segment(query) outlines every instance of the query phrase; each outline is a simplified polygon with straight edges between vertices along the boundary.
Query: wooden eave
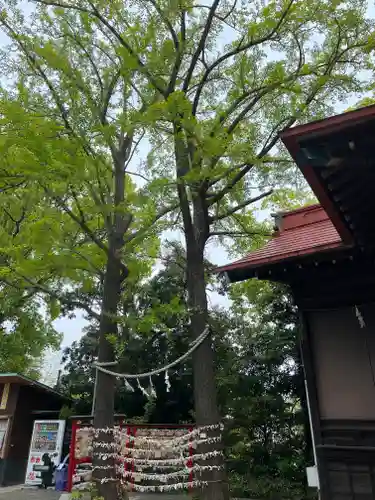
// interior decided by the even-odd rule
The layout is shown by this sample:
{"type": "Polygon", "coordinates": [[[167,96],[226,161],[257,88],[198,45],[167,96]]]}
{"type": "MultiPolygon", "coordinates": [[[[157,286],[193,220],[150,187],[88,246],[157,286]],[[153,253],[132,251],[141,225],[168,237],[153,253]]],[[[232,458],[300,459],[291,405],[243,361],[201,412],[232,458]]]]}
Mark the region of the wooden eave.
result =
{"type": "Polygon", "coordinates": [[[375,158],[373,152],[373,148],[375,128],[375,105],[285,130],[280,133],[280,137],[292,156],[340,235],[344,244],[349,245],[356,245],[369,249],[375,248],[375,158]]]}

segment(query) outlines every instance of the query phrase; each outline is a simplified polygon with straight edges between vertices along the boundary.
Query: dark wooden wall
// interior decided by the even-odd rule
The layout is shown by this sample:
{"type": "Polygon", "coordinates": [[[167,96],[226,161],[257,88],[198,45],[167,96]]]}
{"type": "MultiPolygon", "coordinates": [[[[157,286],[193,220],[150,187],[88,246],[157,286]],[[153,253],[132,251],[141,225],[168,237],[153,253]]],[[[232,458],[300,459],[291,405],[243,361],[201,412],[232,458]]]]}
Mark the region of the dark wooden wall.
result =
{"type": "Polygon", "coordinates": [[[359,310],[366,326],[362,328],[356,314],[355,306],[332,310],[312,311],[307,313],[307,319],[310,325],[310,332],[315,364],[316,381],[321,419],[368,420],[375,419],[375,304],[358,305],[359,310]]]}
{"type": "Polygon", "coordinates": [[[31,388],[25,386],[20,387],[18,402],[14,416],[7,460],[7,466],[6,473],[4,477],[4,482],[8,485],[23,483],[25,479],[26,468],[34,419],[31,413],[33,405],[33,391],[28,390],[31,388]]]}
{"type": "Polygon", "coordinates": [[[341,421],[325,421],[322,427],[322,439],[317,451],[320,457],[323,473],[326,477],[326,490],[322,500],[375,500],[375,421],[368,422],[360,421],[341,421]]]}
{"type": "Polygon", "coordinates": [[[10,427],[8,435],[8,445],[5,460],[0,464],[2,471],[0,474],[0,485],[7,486],[24,483],[27,463],[34,421],[41,419],[56,419],[58,414],[49,417],[46,415],[35,415],[31,413],[34,411],[43,411],[60,410],[63,403],[61,399],[56,395],[44,391],[35,386],[22,386],[12,385],[7,410],[12,411],[10,427]]]}
{"type": "MultiPolygon", "coordinates": [[[[7,404],[5,409],[0,409],[0,417],[8,417],[8,430],[2,458],[0,458],[0,485],[6,486],[7,482],[6,478],[8,469],[8,458],[12,433],[13,432],[14,416],[16,409],[18,400],[19,390],[19,385],[15,384],[11,384],[10,387],[8,399],[7,404]]],[[[4,384],[0,384],[0,402],[3,392],[4,388],[4,384]]]]}

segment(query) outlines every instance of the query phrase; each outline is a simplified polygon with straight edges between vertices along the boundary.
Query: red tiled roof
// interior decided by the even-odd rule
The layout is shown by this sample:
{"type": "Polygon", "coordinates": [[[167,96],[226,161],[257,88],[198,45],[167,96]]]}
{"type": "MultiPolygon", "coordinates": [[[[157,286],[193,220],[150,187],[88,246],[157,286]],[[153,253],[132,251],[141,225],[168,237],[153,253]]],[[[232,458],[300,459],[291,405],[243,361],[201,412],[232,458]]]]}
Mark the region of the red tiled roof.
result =
{"type": "Polygon", "coordinates": [[[319,205],[314,205],[281,214],[281,224],[279,229],[266,245],[262,248],[254,251],[244,258],[230,264],[220,267],[216,272],[224,272],[239,269],[259,267],[266,264],[276,263],[289,259],[313,254],[327,250],[338,248],[346,246],[339,235],[324,209],[319,205]]]}

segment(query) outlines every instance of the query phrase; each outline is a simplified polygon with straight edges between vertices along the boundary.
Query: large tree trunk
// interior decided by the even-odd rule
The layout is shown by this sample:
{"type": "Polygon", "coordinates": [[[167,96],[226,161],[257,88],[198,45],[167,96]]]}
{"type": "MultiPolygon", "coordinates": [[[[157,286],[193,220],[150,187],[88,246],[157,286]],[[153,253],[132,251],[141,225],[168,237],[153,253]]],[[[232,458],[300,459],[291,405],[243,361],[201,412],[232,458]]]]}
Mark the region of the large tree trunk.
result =
{"type": "MultiPolygon", "coordinates": [[[[174,125],[174,138],[177,180],[177,188],[184,227],[187,256],[187,284],[192,336],[196,338],[203,332],[208,323],[208,311],[204,263],[204,253],[205,245],[209,235],[209,225],[208,210],[202,185],[198,184],[189,188],[185,185],[184,176],[193,168],[194,150],[194,144],[186,140],[183,128],[178,119],[174,125]],[[188,199],[192,197],[192,204],[188,199]]],[[[193,364],[195,415],[196,422],[198,426],[217,424],[221,421],[218,407],[214,363],[214,355],[210,337],[209,336],[193,354],[193,364]]],[[[201,479],[209,484],[201,490],[201,499],[206,500],[226,500],[229,496],[224,468],[202,475],[201,479]]],[[[217,443],[203,447],[198,452],[205,452],[223,448],[217,443]]],[[[214,460],[205,462],[205,465],[213,465],[224,466],[224,459],[219,457],[214,460]]]]}
{"type": "MultiPolygon", "coordinates": [[[[191,325],[192,333],[195,338],[203,332],[208,323],[209,318],[206,291],[204,260],[204,249],[206,238],[203,226],[204,219],[198,220],[204,215],[196,206],[195,215],[195,233],[186,232],[187,258],[187,282],[189,298],[189,306],[191,310],[191,325]]],[[[220,423],[220,415],[218,407],[214,360],[214,353],[210,336],[203,343],[193,354],[194,397],[196,422],[200,426],[216,424],[220,423]]],[[[228,486],[224,466],[224,459],[219,457],[213,460],[204,463],[209,465],[222,466],[223,470],[214,470],[203,475],[202,479],[209,484],[202,489],[201,497],[205,500],[226,500],[229,496],[228,486]]],[[[222,448],[221,442],[205,446],[200,451],[204,452],[222,448]]],[[[208,436],[216,437],[220,433],[214,432],[208,436]]]]}
{"type": "MultiPolygon", "coordinates": [[[[117,335],[117,324],[116,317],[121,295],[121,270],[120,263],[112,251],[108,257],[104,282],[99,338],[99,343],[98,362],[110,362],[114,360],[112,344],[108,341],[107,336],[111,334],[117,335]]],[[[114,397],[115,379],[111,376],[98,371],[97,375],[94,414],[94,428],[101,429],[114,426],[114,397]]],[[[115,481],[112,481],[101,484],[100,479],[106,477],[115,477],[114,466],[112,471],[108,470],[96,470],[94,476],[98,496],[104,498],[104,500],[116,500],[119,498],[118,493],[118,486],[115,481]]],[[[98,438],[98,441],[111,441],[112,437],[108,434],[101,433],[98,438]]],[[[95,464],[100,466],[114,464],[110,461],[93,460],[95,464]]],[[[102,453],[104,449],[96,448],[102,453]]]]}
{"type": "MultiPolygon", "coordinates": [[[[121,255],[124,245],[124,236],[131,222],[131,214],[125,214],[119,208],[124,201],[125,193],[125,173],[124,168],[125,162],[131,151],[133,136],[128,134],[123,140],[118,151],[112,150],[114,166],[114,212],[111,220],[106,220],[109,227],[108,244],[108,255],[104,281],[99,336],[98,362],[112,362],[114,358],[113,346],[108,339],[108,335],[118,335],[118,323],[117,319],[121,297],[121,288],[123,280],[127,277],[128,270],[121,260],[121,255]]],[[[114,400],[115,378],[97,370],[97,377],[94,412],[94,425],[95,429],[114,428],[114,400]]],[[[120,483],[115,480],[116,473],[114,460],[101,461],[97,459],[93,462],[100,466],[112,465],[112,469],[96,470],[94,474],[98,496],[106,500],[115,500],[127,498],[125,492],[121,490],[120,483]],[[102,484],[99,480],[104,477],[113,479],[102,484]]],[[[97,442],[113,442],[113,435],[101,432],[98,437],[97,442]]],[[[94,444],[94,450],[104,451],[94,444]]]]}

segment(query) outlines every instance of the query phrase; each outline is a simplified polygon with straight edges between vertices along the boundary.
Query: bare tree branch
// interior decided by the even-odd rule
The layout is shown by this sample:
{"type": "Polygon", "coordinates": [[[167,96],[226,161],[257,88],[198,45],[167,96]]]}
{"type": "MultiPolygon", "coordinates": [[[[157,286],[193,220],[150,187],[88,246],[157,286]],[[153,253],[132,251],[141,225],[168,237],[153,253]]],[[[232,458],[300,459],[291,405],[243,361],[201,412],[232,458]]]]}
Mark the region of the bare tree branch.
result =
{"type": "MultiPolygon", "coordinates": [[[[294,124],[300,115],[301,110],[294,115],[286,119],[281,120],[273,127],[268,136],[261,151],[257,156],[257,160],[261,159],[269,153],[276,144],[278,140],[278,136],[277,132],[281,126],[288,128],[294,124]]],[[[213,195],[208,202],[211,206],[218,201],[224,196],[231,191],[236,184],[254,167],[254,163],[247,163],[223,189],[213,195]]],[[[304,103],[304,107],[309,106],[319,92],[321,87],[315,86],[306,99],[304,103]]]]}
{"type": "Polygon", "coordinates": [[[80,40],[76,32],[75,34],[74,28],[67,18],[67,20],[66,21],[71,30],[71,33],[66,33],[65,35],[75,42],[77,45],[83,52],[89,61],[92,68],[95,74],[101,91],[101,95],[103,96],[104,90],[103,82],[97,66],[91,55],[84,45],[80,40]]]}
{"type": "Polygon", "coordinates": [[[92,9],[88,9],[78,5],[72,5],[63,1],[43,0],[31,0],[35,3],[43,4],[49,6],[54,6],[63,8],[76,10],[87,13],[98,19],[115,37],[119,42],[136,61],[140,72],[144,74],[153,86],[160,94],[165,95],[165,88],[159,85],[152,75],[149,72],[145,64],[141,60],[134,49],[130,45],[111,23],[104,17],[94,5],[90,2],[92,9]]]}
{"type": "Polygon", "coordinates": [[[115,74],[113,76],[110,82],[106,91],[103,91],[103,95],[104,97],[103,101],[102,110],[100,114],[100,121],[104,126],[107,122],[106,118],[110,101],[119,79],[121,74],[120,70],[117,70],[115,74]]]}
{"type": "Polygon", "coordinates": [[[26,216],[26,206],[23,206],[21,214],[19,218],[15,219],[9,211],[4,207],[2,207],[2,208],[5,213],[15,225],[15,227],[12,233],[12,237],[14,238],[19,234],[22,222],[25,220],[26,216]]]}
{"type": "Polygon", "coordinates": [[[155,0],[145,0],[153,6],[167,27],[169,31],[176,49],[177,51],[179,48],[179,42],[178,37],[170,21],[166,15],[160,7],[155,0]]]}
{"type": "Polygon", "coordinates": [[[137,87],[133,82],[130,82],[130,85],[137,95],[141,102],[144,109],[145,107],[146,109],[147,103],[144,97],[140,91],[137,87]]]}
{"type": "MultiPolygon", "coordinates": [[[[17,270],[10,267],[13,273],[18,276],[22,279],[26,281],[29,285],[28,289],[35,290],[43,293],[73,308],[76,308],[84,310],[92,317],[96,319],[100,319],[100,315],[94,311],[85,303],[78,300],[73,299],[65,297],[62,295],[44,285],[41,280],[35,281],[24,275],[16,271],[17,270]]],[[[9,286],[15,287],[17,289],[22,290],[23,288],[11,283],[3,277],[1,277],[0,280],[9,286]]]]}
{"type": "Polygon", "coordinates": [[[209,237],[223,237],[221,236],[227,237],[225,236],[232,237],[243,237],[260,236],[271,237],[273,233],[268,233],[260,231],[247,231],[249,232],[243,231],[212,231],[209,233],[209,237]]]}
{"type": "Polygon", "coordinates": [[[222,21],[226,21],[231,15],[234,11],[237,5],[238,1],[239,0],[234,0],[233,4],[227,13],[223,16],[217,17],[222,21]]]}
{"type": "Polygon", "coordinates": [[[81,218],[75,215],[74,213],[61,198],[50,191],[48,187],[42,186],[47,195],[53,200],[55,200],[56,204],[78,225],[91,240],[95,244],[108,255],[109,253],[108,247],[102,242],[88,226],[84,217],[81,214],[81,218]]]}
{"type": "Polygon", "coordinates": [[[126,170],[126,174],[141,178],[142,179],[146,181],[146,182],[150,182],[150,179],[149,179],[145,176],[142,174],[135,172],[131,172],[133,171],[126,170]]]}
{"type": "Polygon", "coordinates": [[[183,91],[185,92],[188,90],[190,83],[192,77],[198,60],[201,54],[204,49],[212,24],[215,14],[221,0],[214,0],[209,12],[204,28],[203,32],[197,47],[193,55],[183,86],[183,91]]]}
{"type": "MultiPolygon", "coordinates": [[[[217,11],[215,14],[215,18],[222,22],[232,29],[233,30],[239,32],[239,29],[232,23],[228,23],[228,19],[234,11],[237,5],[238,1],[239,0],[234,0],[233,4],[232,5],[227,13],[219,14],[217,11]]],[[[195,4],[194,7],[196,9],[200,8],[201,9],[210,9],[210,5],[199,4],[195,4]]]]}
{"type": "Polygon", "coordinates": [[[176,81],[177,81],[178,73],[182,64],[184,52],[183,53],[185,43],[183,40],[182,44],[179,44],[176,50],[176,56],[171,75],[170,79],[166,93],[166,97],[167,96],[172,93],[175,89],[176,81]]]}
{"type": "MultiPolygon", "coordinates": [[[[258,102],[266,95],[277,89],[282,85],[293,82],[297,78],[303,63],[303,59],[300,59],[296,70],[287,78],[281,81],[275,82],[272,84],[258,87],[245,92],[235,100],[227,110],[220,115],[219,120],[219,124],[221,124],[226,120],[250,97],[255,94],[255,96],[241,111],[227,128],[228,135],[232,133],[238,125],[258,102]]],[[[214,129],[212,133],[214,133],[214,129]]]]}
{"type": "Polygon", "coordinates": [[[73,187],[72,185],[70,188],[71,189],[71,193],[73,197],[78,210],[80,214],[82,222],[83,221],[85,221],[85,215],[82,208],[80,202],[79,204],[78,196],[73,187]]]}
{"type": "Polygon", "coordinates": [[[249,205],[258,201],[259,201],[264,198],[271,195],[273,193],[273,189],[270,190],[255,197],[248,199],[234,207],[225,212],[209,218],[210,223],[218,221],[226,218],[232,215],[242,209],[247,207],[249,205]]]}
{"type": "MultiPolygon", "coordinates": [[[[235,165],[230,167],[221,174],[214,178],[209,181],[209,188],[213,187],[214,185],[228,177],[232,173],[245,167],[251,162],[251,159],[240,164],[235,165]]],[[[293,160],[289,158],[276,157],[268,156],[270,157],[263,156],[263,163],[286,164],[296,164],[293,160]]],[[[216,195],[208,191],[207,194],[208,197],[216,195]]]]}
{"type": "MultiPolygon", "coordinates": [[[[121,62],[121,61],[120,57],[116,54],[115,54],[118,58],[118,60],[115,59],[112,54],[111,54],[105,50],[103,46],[99,44],[92,41],[92,46],[96,48],[99,51],[115,66],[117,66],[117,64],[121,62]]],[[[107,35],[105,31],[100,30],[103,35],[107,35]]],[[[115,50],[116,47],[113,46],[110,38],[109,41],[115,50]]]]}
{"type": "MultiPolygon", "coordinates": [[[[143,131],[140,136],[135,143],[133,147],[132,151],[128,157],[128,158],[124,166],[124,170],[126,171],[131,174],[129,171],[127,171],[127,168],[130,164],[137,150],[140,143],[144,137],[146,132],[144,131],[143,131]]],[[[132,173],[132,175],[136,175],[138,174],[132,173]]],[[[139,174],[138,175],[139,177],[143,177],[139,174]]],[[[147,180],[145,176],[144,178],[146,180],[147,180]]]]}
{"type": "Polygon", "coordinates": [[[190,161],[189,152],[186,146],[183,136],[182,128],[180,124],[174,123],[174,132],[175,154],[177,178],[177,190],[185,231],[190,232],[194,231],[193,224],[193,220],[190,208],[188,193],[184,179],[184,177],[190,169],[190,161]]]}
{"type": "Polygon", "coordinates": [[[194,115],[196,114],[198,107],[201,94],[209,76],[212,71],[228,59],[245,51],[253,47],[264,43],[272,38],[278,31],[282,25],[288,14],[295,0],[290,0],[290,1],[285,10],[280,17],[275,27],[266,35],[256,40],[251,40],[246,44],[242,45],[242,41],[238,44],[236,48],[224,54],[215,61],[211,65],[205,72],[203,76],[200,84],[197,90],[193,103],[192,111],[194,115]]]}
{"type": "Polygon", "coordinates": [[[147,233],[147,232],[152,226],[166,215],[171,212],[179,208],[180,204],[176,203],[175,205],[172,205],[165,208],[161,210],[155,216],[152,220],[148,225],[129,235],[125,238],[125,244],[130,242],[135,239],[147,233]]]}
{"type": "MultiPolygon", "coordinates": [[[[83,86],[77,81],[76,84],[83,94],[87,95],[93,109],[96,109],[101,124],[106,125],[108,120],[106,120],[109,103],[121,74],[120,70],[117,70],[113,77],[110,81],[107,89],[105,89],[98,69],[94,61],[84,45],[79,40],[75,33],[72,25],[68,22],[72,33],[68,33],[65,35],[73,40],[84,53],[91,65],[96,75],[99,84],[102,102],[98,105],[88,89],[83,86]]],[[[70,75],[74,78],[73,74],[70,75]]]]}
{"type": "MultiPolygon", "coordinates": [[[[186,12],[185,10],[181,10],[180,21],[180,26],[181,40],[184,42],[186,42],[186,12]]],[[[180,7],[181,9],[181,4],[180,7]]]]}
{"type": "Polygon", "coordinates": [[[72,249],[71,252],[76,255],[83,260],[99,275],[101,279],[104,279],[105,275],[105,273],[95,265],[94,265],[90,259],[85,256],[80,252],[75,249],[72,249]]]}
{"type": "Polygon", "coordinates": [[[22,186],[26,183],[26,180],[24,180],[20,182],[15,184],[9,184],[5,186],[0,187],[0,193],[2,193],[10,190],[15,189],[22,186]]]}

